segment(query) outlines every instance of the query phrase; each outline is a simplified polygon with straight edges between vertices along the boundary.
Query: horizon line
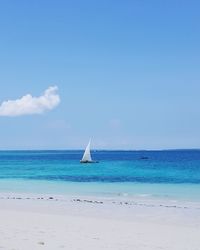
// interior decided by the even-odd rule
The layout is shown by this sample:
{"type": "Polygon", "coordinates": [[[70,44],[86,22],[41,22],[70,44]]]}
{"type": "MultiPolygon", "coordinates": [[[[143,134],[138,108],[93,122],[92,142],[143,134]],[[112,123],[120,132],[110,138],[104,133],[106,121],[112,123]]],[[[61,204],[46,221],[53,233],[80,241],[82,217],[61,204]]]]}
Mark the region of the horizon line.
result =
{"type": "MultiPolygon", "coordinates": [[[[200,148],[175,148],[157,149],[116,149],[112,148],[108,149],[99,149],[93,148],[95,149],[91,149],[91,151],[181,151],[192,150],[196,151],[200,150],[200,148]]],[[[81,151],[85,150],[85,148],[69,149],[70,148],[62,149],[36,149],[38,148],[32,149],[1,149],[0,147],[0,151],[81,151]]]]}

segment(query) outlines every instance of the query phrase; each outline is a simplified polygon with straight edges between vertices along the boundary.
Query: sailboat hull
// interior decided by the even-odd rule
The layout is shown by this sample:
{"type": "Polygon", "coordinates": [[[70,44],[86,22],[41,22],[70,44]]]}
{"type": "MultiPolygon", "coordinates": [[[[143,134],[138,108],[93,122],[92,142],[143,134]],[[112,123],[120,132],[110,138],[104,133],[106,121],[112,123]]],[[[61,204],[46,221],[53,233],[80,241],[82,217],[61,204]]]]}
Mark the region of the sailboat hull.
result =
{"type": "Polygon", "coordinates": [[[98,163],[98,161],[87,161],[82,160],[79,162],[85,164],[98,163]]]}

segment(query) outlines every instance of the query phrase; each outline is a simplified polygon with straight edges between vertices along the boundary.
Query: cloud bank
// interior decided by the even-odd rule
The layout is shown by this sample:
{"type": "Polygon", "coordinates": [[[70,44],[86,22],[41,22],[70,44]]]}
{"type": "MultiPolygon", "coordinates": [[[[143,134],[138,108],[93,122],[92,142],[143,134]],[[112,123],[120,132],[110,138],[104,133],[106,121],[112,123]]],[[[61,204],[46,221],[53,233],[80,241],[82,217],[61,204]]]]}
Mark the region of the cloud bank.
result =
{"type": "Polygon", "coordinates": [[[57,106],[60,102],[60,98],[57,92],[58,91],[58,87],[56,86],[52,86],[45,90],[45,91],[43,95],[38,97],[33,97],[32,95],[28,94],[19,99],[15,100],[10,100],[2,102],[0,106],[0,116],[7,116],[11,117],[18,116],[36,114],[41,114],[48,110],[51,110],[57,106]]]}

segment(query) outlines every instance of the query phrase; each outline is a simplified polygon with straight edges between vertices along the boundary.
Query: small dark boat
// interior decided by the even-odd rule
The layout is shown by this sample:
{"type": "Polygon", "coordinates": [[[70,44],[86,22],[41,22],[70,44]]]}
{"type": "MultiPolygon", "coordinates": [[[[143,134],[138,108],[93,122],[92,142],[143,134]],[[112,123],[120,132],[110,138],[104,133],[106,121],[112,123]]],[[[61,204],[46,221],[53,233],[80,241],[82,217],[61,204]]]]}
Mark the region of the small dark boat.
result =
{"type": "Polygon", "coordinates": [[[150,158],[149,157],[143,156],[139,158],[142,160],[146,160],[150,158]]]}

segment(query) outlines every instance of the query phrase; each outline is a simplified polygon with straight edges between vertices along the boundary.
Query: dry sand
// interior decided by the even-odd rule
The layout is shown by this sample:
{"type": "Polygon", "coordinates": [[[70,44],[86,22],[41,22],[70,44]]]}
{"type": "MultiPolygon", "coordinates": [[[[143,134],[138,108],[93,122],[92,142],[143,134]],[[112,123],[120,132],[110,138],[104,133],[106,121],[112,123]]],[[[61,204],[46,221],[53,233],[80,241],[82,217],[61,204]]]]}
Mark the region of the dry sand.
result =
{"type": "Polygon", "coordinates": [[[45,196],[32,196],[12,194],[2,194],[0,198],[0,249],[19,250],[44,249],[53,250],[61,249],[76,250],[148,250],[200,250],[200,204],[196,203],[170,202],[143,200],[132,201],[124,199],[114,199],[79,197],[57,197],[53,196],[53,199],[45,196]]]}

